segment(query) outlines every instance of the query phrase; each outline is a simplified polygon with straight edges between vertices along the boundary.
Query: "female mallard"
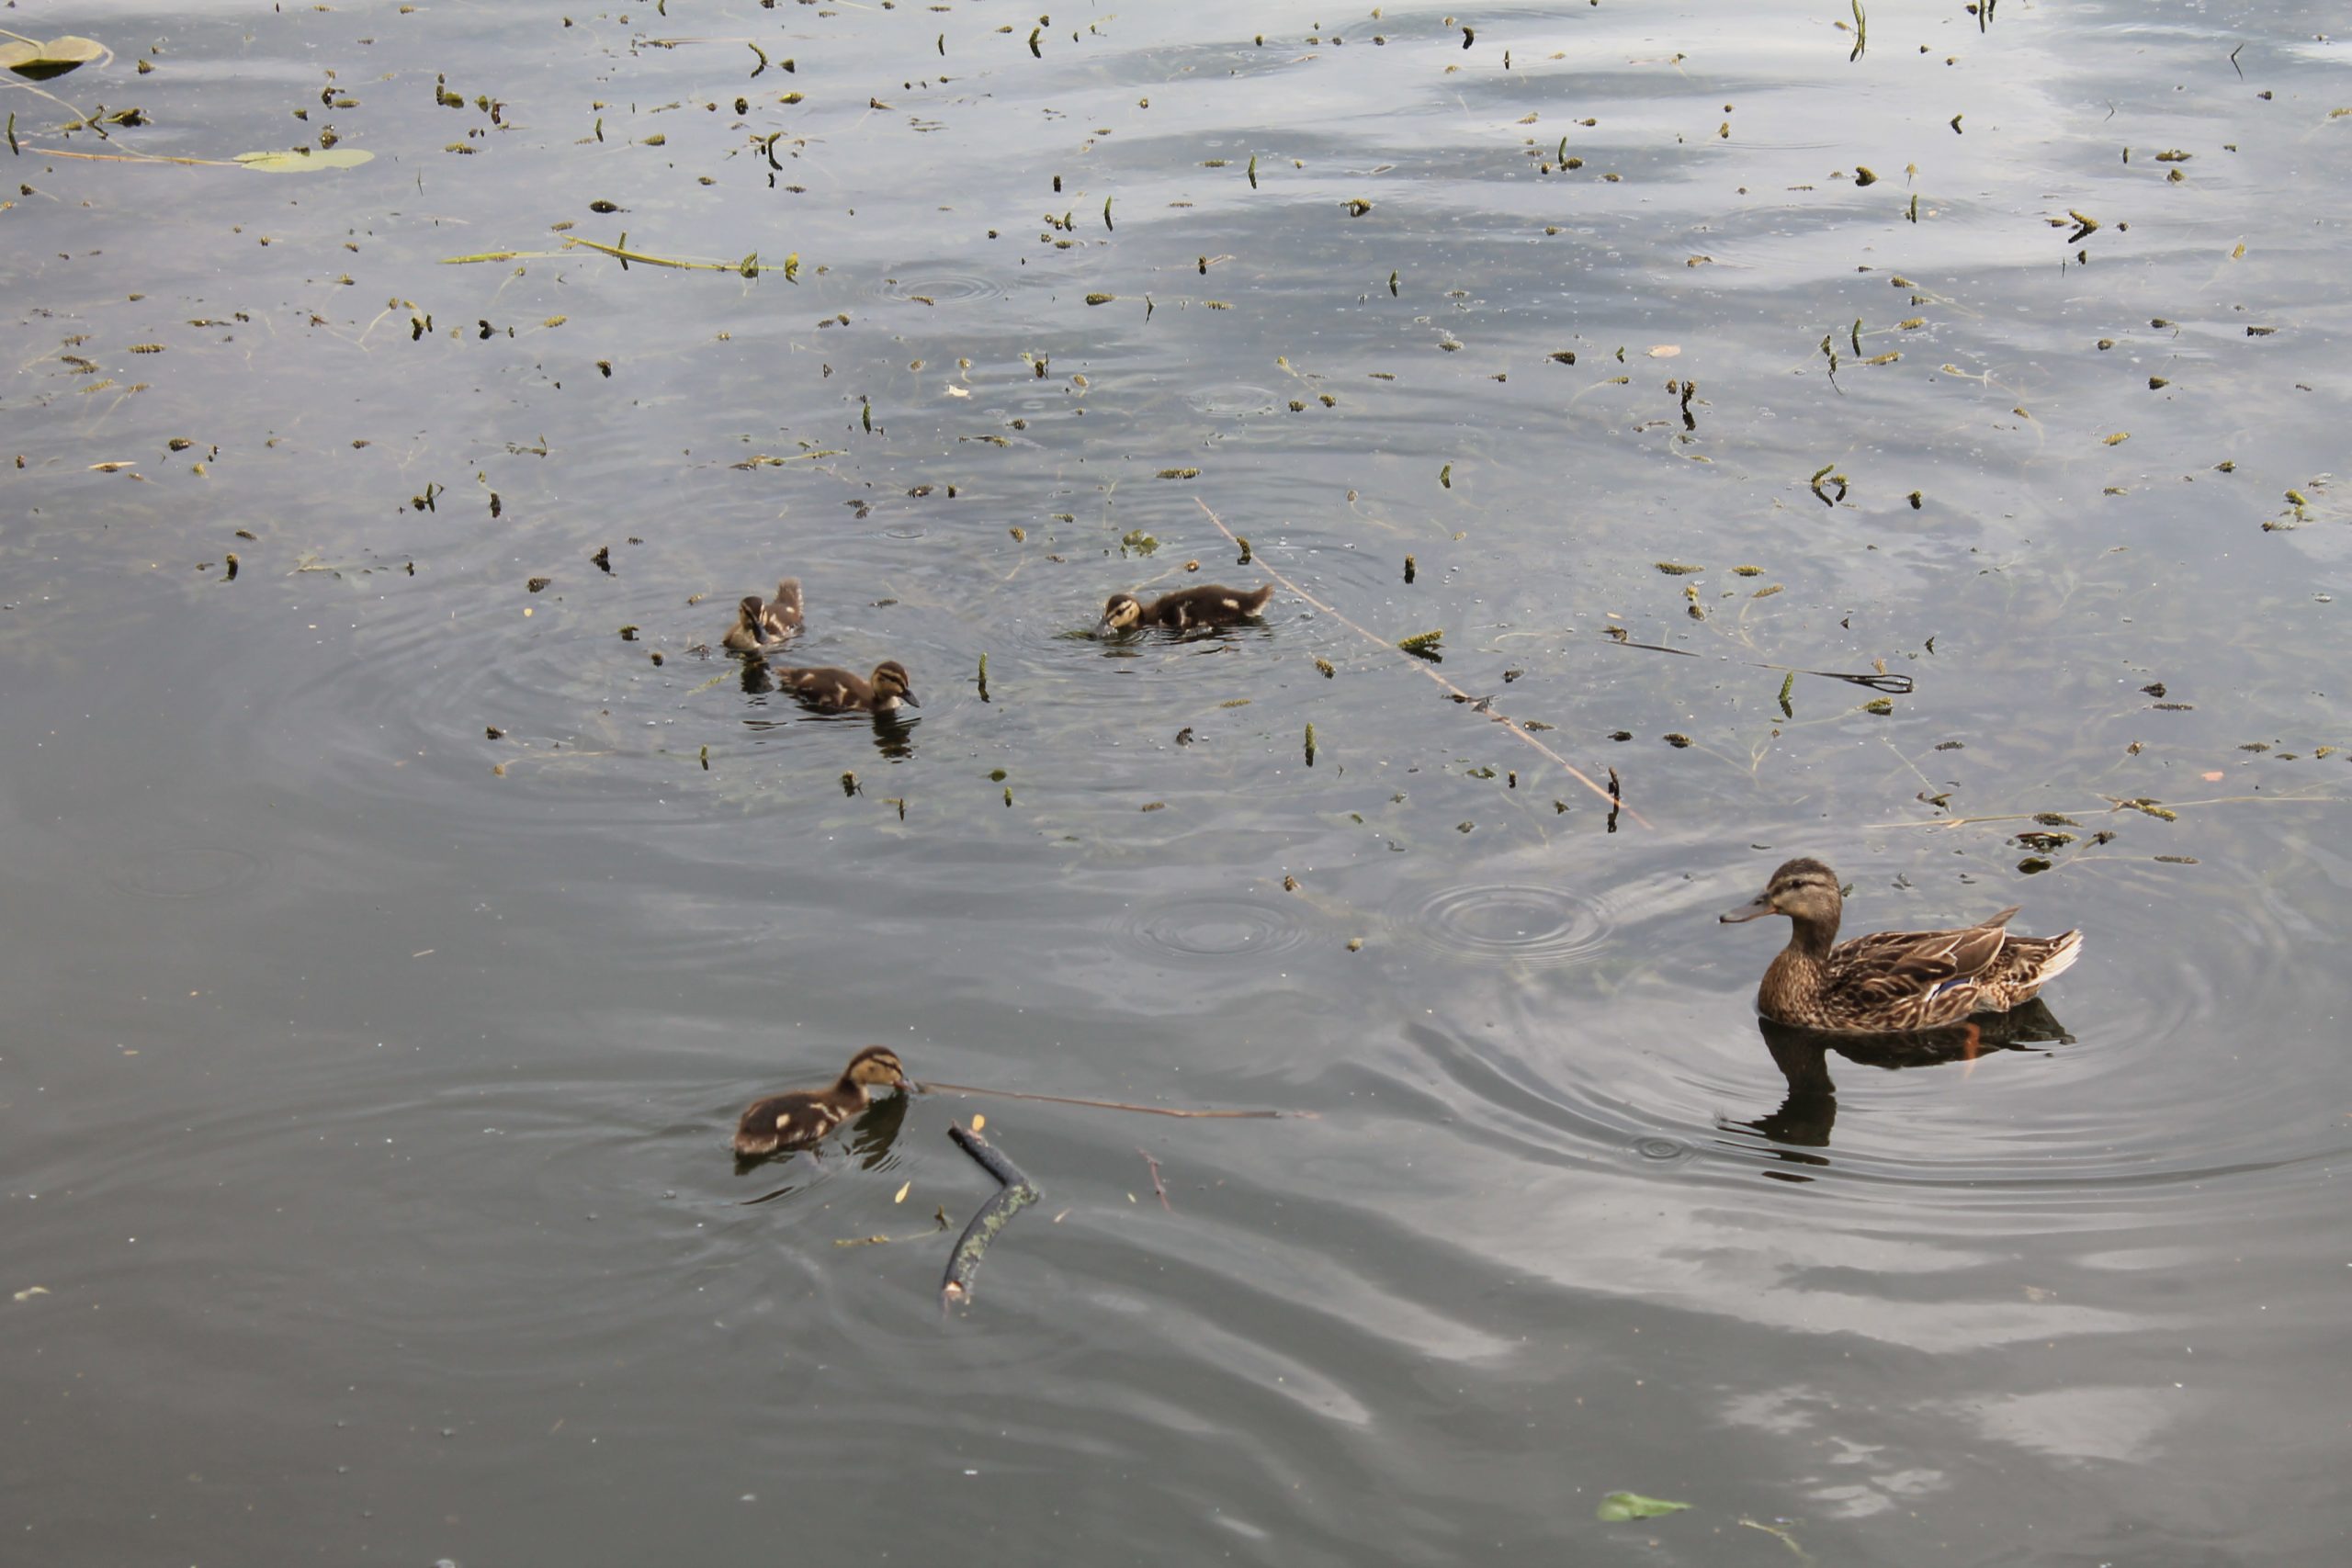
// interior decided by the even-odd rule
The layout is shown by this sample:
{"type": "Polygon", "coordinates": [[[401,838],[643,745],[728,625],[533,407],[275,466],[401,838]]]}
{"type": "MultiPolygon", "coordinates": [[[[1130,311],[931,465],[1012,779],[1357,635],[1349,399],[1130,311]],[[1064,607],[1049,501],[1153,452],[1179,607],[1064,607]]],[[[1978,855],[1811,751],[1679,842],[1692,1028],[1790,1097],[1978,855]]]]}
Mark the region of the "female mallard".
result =
{"type": "Polygon", "coordinates": [[[763,602],[757,595],[747,595],[740,602],[736,621],[723,637],[723,646],[731,651],[756,651],[782,644],[801,631],[804,619],[801,586],[797,579],[787,578],[779,581],[774,598],[763,602]]]}
{"type": "Polygon", "coordinates": [[[808,707],[828,713],[869,712],[879,715],[893,712],[901,702],[910,706],[922,706],[910,689],[910,680],[905,668],[896,660],[886,660],[876,667],[869,681],[840,668],[776,668],[774,672],[780,684],[808,707]]]}
{"type": "Polygon", "coordinates": [[[744,1111],[734,1136],[733,1148],[739,1157],[753,1160],[792,1149],[812,1148],[853,1115],[862,1112],[873,1100],[873,1085],[906,1089],[912,1087],[897,1055],[886,1046],[865,1046],[853,1057],[836,1082],[828,1089],[789,1092],[759,1100],[744,1111]]]}
{"type": "Polygon", "coordinates": [[[2074,964],[2083,942],[2079,930],[2047,938],[2011,935],[2003,928],[2018,910],[2015,906],[1967,929],[1920,932],[1881,932],[1835,943],[1843,907],[1838,878],[1818,860],[1801,858],[1782,863],[1757,898],[1719,917],[1726,924],[1780,913],[1793,921],[1791,941],[1768,968],[1758,992],[1757,1010],[1767,1020],[1804,1028],[1853,1032],[1884,1032],[1925,1029],[1965,1020],[1971,1013],[2005,1011],[2034,998],[2041,987],[2074,964]]]}
{"type": "Polygon", "coordinates": [[[1230,626],[1259,615],[1271,598],[1274,587],[1270,583],[1252,590],[1237,590],[1213,584],[1204,584],[1167,594],[1146,604],[1128,592],[1114,593],[1107,602],[1097,627],[1098,636],[1122,632],[1140,626],[1156,626],[1180,630],[1199,626],[1230,626]]]}

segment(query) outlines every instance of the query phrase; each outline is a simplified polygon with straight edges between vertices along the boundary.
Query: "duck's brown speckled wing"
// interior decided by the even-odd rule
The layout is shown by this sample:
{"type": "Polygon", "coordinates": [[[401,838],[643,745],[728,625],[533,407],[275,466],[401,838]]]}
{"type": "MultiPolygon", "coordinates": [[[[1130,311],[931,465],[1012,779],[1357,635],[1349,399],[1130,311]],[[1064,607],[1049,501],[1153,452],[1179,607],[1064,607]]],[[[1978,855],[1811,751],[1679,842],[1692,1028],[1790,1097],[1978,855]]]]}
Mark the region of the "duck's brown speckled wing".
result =
{"type": "Polygon", "coordinates": [[[2000,957],[2007,939],[2003,926],[2018,911],[2014,907],[1973,928],[1944,931],[1873,933],[1842,944],[1833,953],[1830,986],[1841,1011],[1902,1020],[1914,1027],[1964,1016],[1975,1007],[1981,980],[2000,957]]]}

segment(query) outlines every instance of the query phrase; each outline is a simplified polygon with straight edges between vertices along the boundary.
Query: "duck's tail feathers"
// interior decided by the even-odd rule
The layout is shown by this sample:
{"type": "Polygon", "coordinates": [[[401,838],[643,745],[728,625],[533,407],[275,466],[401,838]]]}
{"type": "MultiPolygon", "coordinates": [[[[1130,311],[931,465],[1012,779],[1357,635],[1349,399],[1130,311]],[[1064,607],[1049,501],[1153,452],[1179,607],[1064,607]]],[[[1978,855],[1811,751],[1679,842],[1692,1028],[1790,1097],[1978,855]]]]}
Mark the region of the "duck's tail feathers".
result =
{"type": "Polygon", "coordinates": [[[2050,940],[2050,950],[2036,967],[2035,979],[2037,984],[2045,983],[2062,974],[2075,964],[2080,955],[2083,943],[2082,932],[2078,929],[2067,931],[2050,940]]]}

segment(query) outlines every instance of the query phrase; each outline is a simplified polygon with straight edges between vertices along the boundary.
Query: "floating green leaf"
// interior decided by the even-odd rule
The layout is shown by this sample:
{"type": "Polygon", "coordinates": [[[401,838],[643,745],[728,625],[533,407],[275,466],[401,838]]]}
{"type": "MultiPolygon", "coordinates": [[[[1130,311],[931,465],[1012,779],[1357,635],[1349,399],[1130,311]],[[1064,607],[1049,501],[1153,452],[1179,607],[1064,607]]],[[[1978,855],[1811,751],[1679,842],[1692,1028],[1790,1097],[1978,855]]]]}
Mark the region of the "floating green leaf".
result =
{"type": "Polygon", "coordinates": [[[233,161],[241,165],[266,172],[311,172],[322,169],[355,167],[371,161],[374,155],[371,152],[356,148],[337,147],[332,149],[314,151],[297,149],[250,152],[237,155],[233,161]]]}
{"type": "Polygon", "coordinates": [[[67,35],[39,44],[25,40],[0,44],[0,67],[33,81],[48,80],[108,56],[111,52],[105,45],[88,38],[67,35]]]}
{"type": "Polygon", "coordinates": [[[1618,1522],[1657,1517],[1688,1509],[1692,1506],[1684,1502],[1657,1499],[1622,1491],[1609,1494],[1601,1500],[1596,1517],[1604,1522],[1618,1522]]]}

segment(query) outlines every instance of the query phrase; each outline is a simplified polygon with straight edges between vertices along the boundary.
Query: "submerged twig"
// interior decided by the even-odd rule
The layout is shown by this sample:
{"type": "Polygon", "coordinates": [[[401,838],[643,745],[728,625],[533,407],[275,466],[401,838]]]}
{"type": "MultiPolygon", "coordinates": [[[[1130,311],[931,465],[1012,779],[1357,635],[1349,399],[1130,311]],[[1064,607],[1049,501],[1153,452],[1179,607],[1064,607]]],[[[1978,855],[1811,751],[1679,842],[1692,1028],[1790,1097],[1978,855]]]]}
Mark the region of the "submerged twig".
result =
{"type": "Polygon", "coordinates": [[[242,167],[232,161],[139,152],[124,153],[97,153],[43,147],[25,143],[23,151],[49,157],[97,161],[168,164],[188,166],[242,167]]]}
{"type": "MultiPolygon", "coordinates": [[[[1836,680],[1894,694],[1908,694],[1915,690],[1915,682],[1911,676],[1879,671],[1868,674],[1817,671],[1762,661],[1738,660],[1745,666],[1836,680]]],[[[1704,657],[1694,650],[1634,641],[1612,636],[1609,640],[1616,646],[1698,658],[1704,657]]]]}
{"type": "Polygon", "coordinates": [[[915,1086],[922,1090],[980,1095],[1182,1118],[1247,1119],[1312,1119],[1316,1113],[1266,1109],[1203,1109],[1161,1107],[978,1088],[931,1081],[915,1086]]]}
{"type": "Polygon", "coordinates": [[[950,1222],[944,1208],[941,1206],[935,1211],[934,1223],[930,1229],[906,1236],[893,1236],[887,1234],[877,1234],[861,1237],[835,1238],[833,1246],[844,1248],[894,1244],[901,1242],[925,1240],[948,1227],[950,1222]]]}
{"type": "MultiPolygon", "coordinates": [[[[1607,790],[1492,705],[1491,699],[1476,698],[1423,661],[1406,653],[1409,665],[1432,681],[1458,701],[1504,727],[1510,735],[1542,753],[1594,795],[1611,801],[1612,812],[1622,804],[1607,790]]],[[[1259,561],[1263,570],[1287,590],[1374,644],[1392,651],[1397,651],[1397,645],[1376,635],[1299,587],[1270,565],[1259,561]]],[[[1193,498],[1221,534],[1240,547],[1240,541],[1205,502],[1193,498]]],[[[1645,828],[1652,826],[1636,811],[1624,807],[1625,814],[1645,828]]]]}
{"type": "Polygon", "coordinates": [[[989,1242],[1016,1212],[1037,1200],[1040,1192],[1023,1172],[981,1136],[956,1123],[950,1123],[950,1137],[986,1169],[1001,1190],[979,1209],[954,1247],[944,1276],[941,1291],[943,1314],[953,1303],[970,1300],[975,1277],[989,1242]]]}
{"type": "MultiPolygon", "coordinates": [[[[2345,798],[2330,795],[2265,795],[2234,796],[2176,802],[2160,801],[2146,797],[2116,797],[2100,795],[2105,808],[2067,807],[2066,815],[2110,815],[2129,810],[2150,814],[2174,814],[2188,808],[2232,804],[2341,804],[2345,798]]],[[[2038,819],[2047,812],[2009,813],[1872,824],[1873,829],[1947,829],[1972,825],[2038,819]]]]}
{"type": "Polygon", "coordinates": [[[1160,1175],[1160,1168],[1157,1159],[1139,1147],[1136,1152],[1146,1160],[1151,1179],[1154,1190],[1165,1212],[1172,1213],[1172,1208],[1160,1175]]]}

